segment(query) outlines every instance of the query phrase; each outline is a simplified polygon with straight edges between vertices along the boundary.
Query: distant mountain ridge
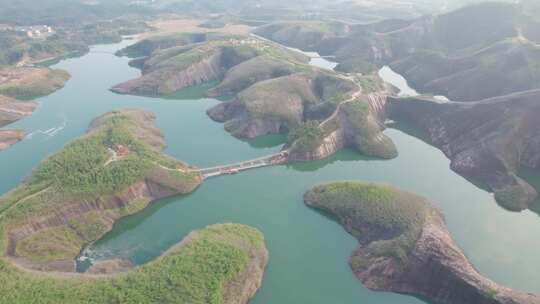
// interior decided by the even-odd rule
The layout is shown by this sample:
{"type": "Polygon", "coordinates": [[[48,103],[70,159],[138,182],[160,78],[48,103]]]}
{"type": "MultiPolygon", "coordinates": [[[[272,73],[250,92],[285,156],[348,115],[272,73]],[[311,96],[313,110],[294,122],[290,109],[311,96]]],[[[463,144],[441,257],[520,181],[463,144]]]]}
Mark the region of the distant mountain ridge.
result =
{"type": "Polygon", "coordinates": [[[488,2],[470,6],[443,15],[422,17],[412,21],[392,19],[366,25],[356,25],[337,22],[287,22],[270,24],[256,29],[257,34],[290,46],[316,51],[323,55],[335,56],[340,71],[351,73],[370,73],[384,65],[388,65],[407,79],[409,84],[421,93],[447,96],[454,103],[441,103],[428,97],[408,98],[390,98],[388,114],[393,119],[415,125],[428,133],[432,142],[452,160],[452,170],[486,184],[495,194],[497,201],[509,210],[527,209],[537,196],[537,191],[518,175],[521,166],[540,170],[540,119],[540,17],[540,2],[524,1],[518,4],[488,2]]]}
{"type": "Polygon", "coordinates": [[[405,76],[418,91],[448,96],[450,99],[464,101],[482,99],[515,92],[540,88],[540,34],[539,19],[537,15],[527,13],[531,10],[528,4],[509,4],[489,2],[467,7],[444,15],[423,17],[414,21],[398,20],[389,20],[367,25],[354,25],[336,22],[296,22],[276,23],[261,27],[256,30],[257,34],[284,44],[316,51],[324,55],[333,55],[340,64],[337,69],[346,72],[356,72],[367,73],[383,65],[389,65],[395,70],[405,76]]]}

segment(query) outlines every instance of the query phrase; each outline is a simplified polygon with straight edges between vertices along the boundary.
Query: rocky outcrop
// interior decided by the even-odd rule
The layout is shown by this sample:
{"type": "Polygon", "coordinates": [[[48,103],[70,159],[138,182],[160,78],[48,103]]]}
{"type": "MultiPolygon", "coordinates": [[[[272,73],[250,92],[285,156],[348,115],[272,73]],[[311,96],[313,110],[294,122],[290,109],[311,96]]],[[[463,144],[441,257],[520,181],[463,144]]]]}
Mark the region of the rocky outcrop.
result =
{"type": "Polygon", "coordinates": [[[397,149],[391,139],[382,133],[384,129],[386,98],[383,93],[376,93],[365,95],[343,103],[338,106],[334,114],[320,124],[319,128],[322,130],[322,138],[318,144],[307,147],[301,144],[297,141],[292,143],[289,148],[289,161],[308,161],[319,160],[330,156],[342,149],[346,147],[352,147],[364,155],[388,159],[397,157],[397,149]]]}
{"type": "Polygon", "coordinates": [[[186,87],[197,85],[217,79],[221,77],[224,71],[220,65],[219,55],[215,54],[211,56],[193,64],[187,69],[178,71],[170,69],[158,70],[146,74],[141,77],[118,85],[112,88],[112,91],[121,94],[130,94],[155,96],[171,94],[186,87]]]}
{"type": "Polygon", "coordinates": [[[506,288],[482,276],[472,265],[450,236],[441,213],[424,198],[385,185],[367,184],[352,182],[343,182],[318,186],[305,194],[304,198],[308,206],[327,212],[338,219],[347,231],[357,238],[361,246],[353,254],[349,262],[352,270],[365,286],[373,290],[408,294],[422,297],[435,304],[540,304],[540,297],[506,288]]]}
{"type": "MultiPolygon", "coordinates": [[[[356,276],[370,289],[417,295],[430,299],[432,303],[439,304],[469,303],[474,304],[535,304],[540,303],[540,297],[506,288],[482,276],[468,260],[462,251],[455,243],[449,233],[442,215],[435,211],[424,225],[421,235],[414,248],[411,252],[405,265],[399,265],[390,258],[380,258],[371,260],[373,264],[364,268],[355,269],[356,276]]],[[[354,253],[353,259],[364,258],[373,258],[361,248],[354,253]]]]}
{"type": "Polygon", "coordinates": [[[131,80],[113,87],[112,91],[123,94],[132,94],[152,96],[170,95],[184,88],[207,83],[220,82],[216,87],[207,91],[207,95],[212,97],[225,96],[232,96],[258,82],[292,74],[299,71],[311,70],[308,64],[310,58],[304,55],[256,37],[247,37],[208,33],[204,34],[184,33],[180,34],[152,37],[141,41],[121,51],[118,55],[142,56],[131,61],[130,65],[141,69],[143,75],[137,79],[131,80]]]}
{"type": "Polygon", "coordinates": [[[311,149],[306,151],[302,150],[300,151],[294,148],[294,142],[290,148],[291,151],[288,156],[288,162],[305,162],[324,159],[331,156],[347,146],[347,141],[345,135],[344,129],[337,129],[324,137],[319,145],[315,149],[311,149]]]}
{"type": "Polygon", "coordinates": [[[540,169],[540,126],[537,118],[540,113],[540,91],[530,91],[471,103],[465,105],[461,103],[443,103],[427,98],[419,98],[391,99],[389,114],[392,119],[412,124],[426,131],[434,145],[440,148],[452,162],[450,167],[460,174],[486,183],[495,193],[497,201],[503,206],[511,210],[522,210],[528,208],[537,195],[535,189],[517,176],[520,165],[535,169],[540,169]]]}
{"type": "Polygon", "coordinates": [[[244,138],[253,138],[261,135],[283,133],[298,126],[303,122],[310,120],[323,120],[327,118],[334,112],[339,101],[348,99],[357,90],[357,86],[351,81],[340,78],[334,75],[321,72],[308,72],[294,74],[259,82],[239,93],[236,99],[230,102],[220,104],[211,109],[207,113],[213,120],[225,123],[225,129],[234,136],[244,138]]]}
{"type": "Polygon", "coordinates": [[[384,65],[389,65],[394,70],[403,75],[417,91],[437,95],[442,95],[457,101],[471,101],[540,88],[540,73],[535,64],[540,58],[536,30],[539,21],[536,15],[530,13],[531,9],[524,4],[490,3],[489,2],[469,6],[452,12],[435,16],[425,16],[412,21],[386,20],[378,23],[353,25],[333,22],[283,22],[263,26],[254,31],[261,36],[291,46],[298,47],[305,50],[316,51],[320,54],[334,56],[333,60],[339,62],[336,70],[344,72],[358,72],[364,74],[377,70],[384,65]]]}
{"type": "MultiPolygon", "coordinates": [[[[72,224],[80,222],[84,223],[88,221],[87,217],[98,217],[97,224],[103,227],[98,235],[93,235],[91,240],[83,236],[84,243],[95,241],[112,229],[115,222],[126,214],[120,211],[132,208],[140,208],[137,204],[145,204],[164,198],[179,194],[192,192],[199,185],[200,180],[187,184],[180,184],[181,188],[173,189],[169,183],[162,183],[160,179],[150,177],[146,180],[133,185],[119,194],[111,197],[69,202],[65,206],[58,208],[51,214],[27,218],[24,224],[11,228],[7,235],[8,242],[6,254],[19,264],[32,269],[44,271],[51,271],[74,272],[76,266],[75,261],[76,255],[67,259],[42,262],[29,260],[17,253],[17,247],[20,242],[51,229],[61,227],[67,227],[76,231],[80,229],[72,224]]],[[[167,172],[156,172],[155,176],[162,174],[167,172]]]]}
{"type": "Polygon", "coordinates": [[[230,68],[252,58],[257,56],[256,50],[249,48],[243,49],[238,46],[210,42],[204,44],[166,49],[153,54],[151,57],[144,59],[142,63],[137,64],[142,65],[143,73],[141,77],[118,85],[112,88],[112,91],[122,94],[129,94],[153,96],[169,95],[184,88],[216,80],[221,80],[230,68]]]}

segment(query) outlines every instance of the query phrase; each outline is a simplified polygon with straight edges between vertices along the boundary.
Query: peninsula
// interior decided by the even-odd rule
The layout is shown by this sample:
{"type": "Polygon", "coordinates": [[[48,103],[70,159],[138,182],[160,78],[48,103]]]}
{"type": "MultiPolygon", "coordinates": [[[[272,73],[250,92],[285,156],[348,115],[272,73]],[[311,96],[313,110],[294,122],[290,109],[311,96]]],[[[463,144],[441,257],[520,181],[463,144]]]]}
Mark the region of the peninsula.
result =
{"type": "MultiPolygon", "coordinates": [[[[62,88],[66,82],[70,77],[68,73],[64,71],[45,68],[5,68],[0,70],[0,128],[17,121],[32,114],[37,107],[37,103],[29,101],[28,100],[44,96],[52,93],[57,90],[62,88]]],[[[8,148],[23,139],[25,135],[24,130],[0,130],[0,151],[8,148]]]]}
{"type": "Polygon", "coordinates": [[[41,302],[53,303],[60,297],[75,301],[92,299],[97,303],[121,301],[150,302],[155,301],[201,303],[217,301],[221,303],[247,303],[259,287],[267,260],[267,255],[262,234],[253,228],[232,224],[211,226],[186,237],[182,243],[157,260],[123,274],[115,274],[120,269],[112,262],[95,272],[108,275],[75,274],[75,259],[86,245],[102,237],[118,219],[140,211],[156,199],[193,192],[203,179],[199,170],[160,153],[165,146],[162,134],[153,126],[154,114],[140,110],[127,109],[104,114],[93,121],[87,134],[69,144],[61,151],[42,162],[23,184],[0,199],[0,230],[2,234],[0,266],[3,270],[0,279],[5,282],[0,288],[4,300],[12,302],[33,302],[38,295],[41,302]],[[112,284],[123,288],[110,289],[112,284]]]}
{"type": "MultiPolygon", "coordinates": [[[[37,106],[37,104],[33,102],[21,102],[9,97],[0,95],[0,128],[12,123],[20,119],[31,115],[37,106]]],[[[8,148],[22,139],[25,133],[21,130],[0,130],[0,151],[8,148]]]]}
{"type": "Polygon", "coordinates": [[[208,110],[208,114],[213,120],[224,123],[227,131],[236,137],[249,139],[270,134],[289,133],[289,140],[284,149],[291,152],[288,161],[307,161],[325,158],[346,147],[353,147],[363,154],[383,158],[397,157],[397,150],[391,140],[383,134],[385,116],[386,88],[377,76],[356,74],[346,75],[310,66],[303,54],[288,49],[278,44],[255,37],[202,33],[181,33],[163,36],[150,37],[120,51],[118,55],[137,57],[130,64],[142,68],[143,76],[116,86],[111,89],[117,93],[156,96],[168,96],[184,88],[214,82],[218,84],[206,91],[207,96],[233,96],[232,101],[222,103],[208,110]]]}
{"type": "Polygon", "coordinates": [[[22,185],[4,197],[0,203],[5,215],[4,233],[6,238],[5,253],[14,262],[27,268],[40,270],[75,271],[74,261],[84,245],[96,240],[110,230],[117,219],[144,209],[151,201],[173,195],[192,192],[203,180],[197,170],[160,153],[165,144],[162,135],[153,125],[154,116],[150,113],[138,110],[124,110],[106,114],[93,121],[87,135],[67,145],[63,150],[47,159],[36,168],[31,177],[22,185]]]}
{"type": "Polygon", "coordinates": [[[435,304],[507,304],[511,303],[530,304],[540,303],[540,296],[523,293],[501,286],[479,274],[452,239],[448,231],[442,214],[423,197],[385,185],[356,182],[337,182],[316,186],[305,194],[304,198],[306,205],[329,214],[337,219],[351,235],[358,240],[360,247],[352,254],[349,263],[352,270],[365,286],[373,290],[403,293],[423,297],[435,304]]]}
{"type": "Polygon", "coordinates": [[[498,203],[509,210],[520,211],[529,208],[538,195],[536,190],[528,183],[518,176],[521,167],[536,169],[540,168],[540,131],[538,124],[540,89],[497,97],[475,102],[462,103],[452,102],[442,103],[429,97],[409,98],[390,98],[388,110],[390,118],[419,128],[427,133],[433,144],[441,149],[451,160],[451,168],[462,175],[482,182],[492,190],[498,203]]]}

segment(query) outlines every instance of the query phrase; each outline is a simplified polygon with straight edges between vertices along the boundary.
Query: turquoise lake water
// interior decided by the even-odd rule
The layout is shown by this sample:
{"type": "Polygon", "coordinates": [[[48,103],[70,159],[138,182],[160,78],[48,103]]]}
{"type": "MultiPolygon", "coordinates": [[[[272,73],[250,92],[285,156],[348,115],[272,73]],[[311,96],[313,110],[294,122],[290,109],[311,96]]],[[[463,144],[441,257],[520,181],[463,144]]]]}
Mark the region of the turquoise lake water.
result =
{"type": "MultiPolygon", "coordinates": [[[[338,180],[363,180],[387,183],[428,197],[445,213],[450,231],[470,259],[481,272],[498,282],[530,292],[540,292],[540,241],[540,217],[534,212],[511,213],[497,206],[492,195],[449,170],[449,160],[437,149],[402,130],[389,128],[385,133],[395,141],[400,153],[399,158],[384,161],[365,158],[347,149],[327,160],[297,165],[263,168],[234,175],[207,180],[199,189],[190,195],[158,201],[141,213],[119,221],[112,232],[84,252],[92,259],[127,258],[138,264],[152,260],[194,230],[216,223],[233,222],[251,225],[261,230],[265,235],[270,257],[262,288],[253,300],[256,304],[279,303],[343,304],[347,303],[394,304],[424,303],[414,297],[369,291],[354,277],[347,264],[347,259],[358,243],[335,222],[303,205],[302,194],[316,184],[338,180]]],[[[190,164],[205,167],[254,158],[279,151],[284,137],[272,136],[250,141],[237,140],[223,130],[223,126],[210,120],[204,111],[220,102],[212,99],[166,100],[112,94],[108,89],[116,84],[138,76],[140,71],[129,67],[127,59],[115,57],[112,53],[130,42],[93,47],[91,53],[82,57],[65,60],[54,66],[69,71],[73,76],[64,89],[39,100],[41,105],[34,115],[8,127],[26,129],[31,135],[23,141],[0,154],[0,194],[17,186],[41,160],[62,148],[66,143],[83,134],[94,117],[114,109],[133,107],[148,109],[156,114],[158,127],[164,132],[168,144],[167,153],[190,164]]]]}

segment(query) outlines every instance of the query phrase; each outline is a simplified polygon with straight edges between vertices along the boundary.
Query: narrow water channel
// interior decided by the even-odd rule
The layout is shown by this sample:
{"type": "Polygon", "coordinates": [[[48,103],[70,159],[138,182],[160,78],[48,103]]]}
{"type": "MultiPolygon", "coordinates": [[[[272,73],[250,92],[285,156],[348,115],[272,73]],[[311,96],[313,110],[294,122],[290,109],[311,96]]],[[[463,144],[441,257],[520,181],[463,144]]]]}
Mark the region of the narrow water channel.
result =
{"type": "MultiPolygon", "coordinates": [[[[408,130],[388,129],[385,133],[394,140],[401,154],[398,158],[388,161],[368,159],[348,150],[343,151],[327,160],[296,165],[265,168],[208,180],[194,194],[158,201],[142,212],[119,221],[111,232],[87,250],[88,257],[97,260],[118,257],[127,258],[140,265],[154,259],[193,230],[215,223],[232,222],[253,225],[264,233],[270,254],[270,260],[262,287],[253,302],[257,304],[278,303],[334,303],[407,304],[424,302],[409,296],[368,291],[355,279],[347,264],[347,258],[358,244],[336,222],[304,206],[302,196],[305,191],[319,183],[337,180],[362,180],[388,183],[430,198],[446,215],[449,228],[456,240],[479,270],[498,282],[530,292],[540,292],[540,258],[540,242],[535,242],[540,234],[540,220],[534,212],[510,213],[497,206],[491,195],[451,171],[448,160],[440,151],[409,134],[408,130]]],[[[203,167],[263,156],[280,149],[284,139],[278,136],[267,137],[253,141],[239,141],[225,132],[222,125],[211,121],[204,112],[219,101],[212,99],[172,100],[116,95],[107,90],[113,85],[137,76],[139,72],[127,65],[128,60],[109,54],[130,42],[92,47],[93,52],[85,56],[60,62],[56,67],[68,70],[73,77],[63,90],[40,100],[42,104],[34,115],[11,126],[28,130],[34,134],[7,151],[0,153],[0,192],[4,193],[13,188],[45,157],[58,150],[69,141],[83,134],[92,118],[111,110],[128,107],[138,107],[153,111],[157,116],[158,127],[163,131],[169,144],[166,153],[191,164],[203,167]]]]}
{"type": "MultiPolygon", "coordinates": [[[[386,82],[397,88],[398,92],[398,97],[413,97],[421,95],[414,89],[410,87],[407,80],[401,75],[397,73],[388,66],[384,66],[378,71],[378,75],[386,82]]],[[[440,95],[436,95],[432,97],[440,102],[445,102],[450,100],[445,96],[440,95]]]]}

